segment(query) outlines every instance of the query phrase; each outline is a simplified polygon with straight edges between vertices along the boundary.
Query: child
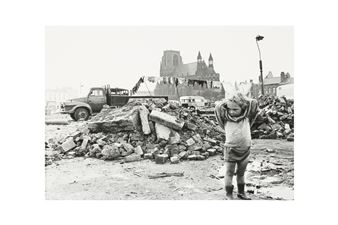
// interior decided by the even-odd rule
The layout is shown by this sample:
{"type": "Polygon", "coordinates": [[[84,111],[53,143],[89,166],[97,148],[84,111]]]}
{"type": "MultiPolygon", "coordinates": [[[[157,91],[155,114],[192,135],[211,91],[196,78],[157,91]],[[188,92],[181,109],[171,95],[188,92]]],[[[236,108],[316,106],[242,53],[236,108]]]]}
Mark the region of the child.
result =
{"type": "Polygon", "coordinates": [[[251,137],[250,126],[257,114],[258,110],[258,104],[256,100],[248,98],[239,93],[228,99],[216,105],[215,110],[216,118],[221,128],[225,130],[225,134],[226,138],[224,155],[226,171],[225,178],[226,199],[233,200],[233,188],[232,181],[236,165],[237,163],[237,169],[236,173],[237,177],[238,198],[246,200],[250,200],[251,199],[245,195],[245,184],[244,175],[249,159],[251,143],[251,137]]]}

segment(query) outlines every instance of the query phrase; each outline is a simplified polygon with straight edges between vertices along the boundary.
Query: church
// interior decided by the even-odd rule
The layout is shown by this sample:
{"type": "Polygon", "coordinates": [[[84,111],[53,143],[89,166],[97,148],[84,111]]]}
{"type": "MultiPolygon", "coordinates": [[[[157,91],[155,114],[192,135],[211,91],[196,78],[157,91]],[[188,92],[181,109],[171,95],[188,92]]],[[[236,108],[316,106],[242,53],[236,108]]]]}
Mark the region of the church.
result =
{"type": "Polygon", "coordinates": [[[179,51],[171,50],[164,50],[162,58],[160,65],[160,77],[186,78],[192,81],[197,81],[191,85],[179,85],[176,87],[173,85],[166,83],[161,83],[157,85],[154,91],[156,95],[168,95],[169,99],[178,100],[182,96],[202,96],[209,100],[214,101],[224,98],[224,90],[220,83],[220,77],[219,73],[216,73],[214,67],[214,63],[212,55],[210,54],[208,60],[208,64],[203,60],[200,52],[197,53],[197,62],[188,63],[184,64],[181,56],[179,51]],[[209,88],[205,85],[203,85],[203,82],[212,82],[219,85],[219,88],[209,88]]]}
{"type": "Polygon", "coordinates": [[[208,66],[202,58],[200,51],[197,56],[197,61],[195,62],[184,64],[181,56],[179,51],[165,50],[162,57],[160,69],[160,76],[185,77],[191,79],[197,79],[206,80],[219,81],[219,74],[215,72],[213,62],[213,58],[211,52],[208,61],[208,66]]]}

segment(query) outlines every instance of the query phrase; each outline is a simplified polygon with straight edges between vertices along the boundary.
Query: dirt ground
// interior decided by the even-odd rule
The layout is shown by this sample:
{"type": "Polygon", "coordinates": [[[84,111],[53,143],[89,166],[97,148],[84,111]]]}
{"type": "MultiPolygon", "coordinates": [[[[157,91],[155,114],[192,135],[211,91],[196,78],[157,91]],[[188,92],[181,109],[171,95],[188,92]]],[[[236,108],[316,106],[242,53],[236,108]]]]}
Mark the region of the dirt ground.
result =
{"type": "MultiPolygon", "coordinates": [[[[93,158],[82,157],[57,161],[45,168],[46,181],[46,199],[53,200],[79,200],[83,199],[100,200],[196,200],[223,200],[225,195],[223,178],[224,174],[222,156],[217,154],[203,161],[183,161],[178,164],[157,164],[149,160],[127,163],[120,161],[106,161],[93,158]],[[174,176],[155,179],[151,179],[147,176],[162,172],[183,172],[184,176],[178,177],[174,176]]],[[[251,159],[246,172],[248,195],[253,199],[293,200],[294,174],[293,142],[288,142],[284,140],[253,140],[253,145],[251,153],[251,159]]],[[[46,139],[57,136],[61,137],[74,130],[81,124],[72,121],[68,126],[57,125],[46,125],[46,139]]],[[[234,184],[236,187],[236,181],[234,177],[234,184]]]]}

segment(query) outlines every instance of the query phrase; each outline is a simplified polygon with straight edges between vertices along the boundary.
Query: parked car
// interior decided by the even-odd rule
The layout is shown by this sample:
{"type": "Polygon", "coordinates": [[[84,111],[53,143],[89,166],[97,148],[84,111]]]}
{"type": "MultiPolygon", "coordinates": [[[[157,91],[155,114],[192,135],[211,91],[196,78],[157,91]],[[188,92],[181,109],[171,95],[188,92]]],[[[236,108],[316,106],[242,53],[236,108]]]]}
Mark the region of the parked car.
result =
{"type": "Polygon", "coordinates": [[[192,109],[196,109],[202,107],[209,106],[210,104],[210,102],[208,100],[201,96],[183,96],[181,97],[180,98],[180,103],[182,107],[190,108],[192,109]]]}

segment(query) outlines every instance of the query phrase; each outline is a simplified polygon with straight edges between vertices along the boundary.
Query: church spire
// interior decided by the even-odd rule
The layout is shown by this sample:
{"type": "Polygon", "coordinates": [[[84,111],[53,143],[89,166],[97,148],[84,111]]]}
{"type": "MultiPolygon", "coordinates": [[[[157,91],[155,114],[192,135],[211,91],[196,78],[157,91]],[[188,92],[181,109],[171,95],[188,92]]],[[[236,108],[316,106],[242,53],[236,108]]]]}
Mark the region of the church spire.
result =
{"type": "Polygon", "coordinates": [[[209,64],[210,65],[208,66],[213,68],[213,58],[211,54],[211,52],[208,60],[209,64]]]}
{"type": "Polygon", "coordinates": [[[209,61],[213,61],[213,57],[212,56],[210,52],[209,61]]]}
{"type": "Polygon", "coordinates": [[[202,59],[200,52],[201,51],[198,52],[197,61],[201,61],[202,59]]]}

